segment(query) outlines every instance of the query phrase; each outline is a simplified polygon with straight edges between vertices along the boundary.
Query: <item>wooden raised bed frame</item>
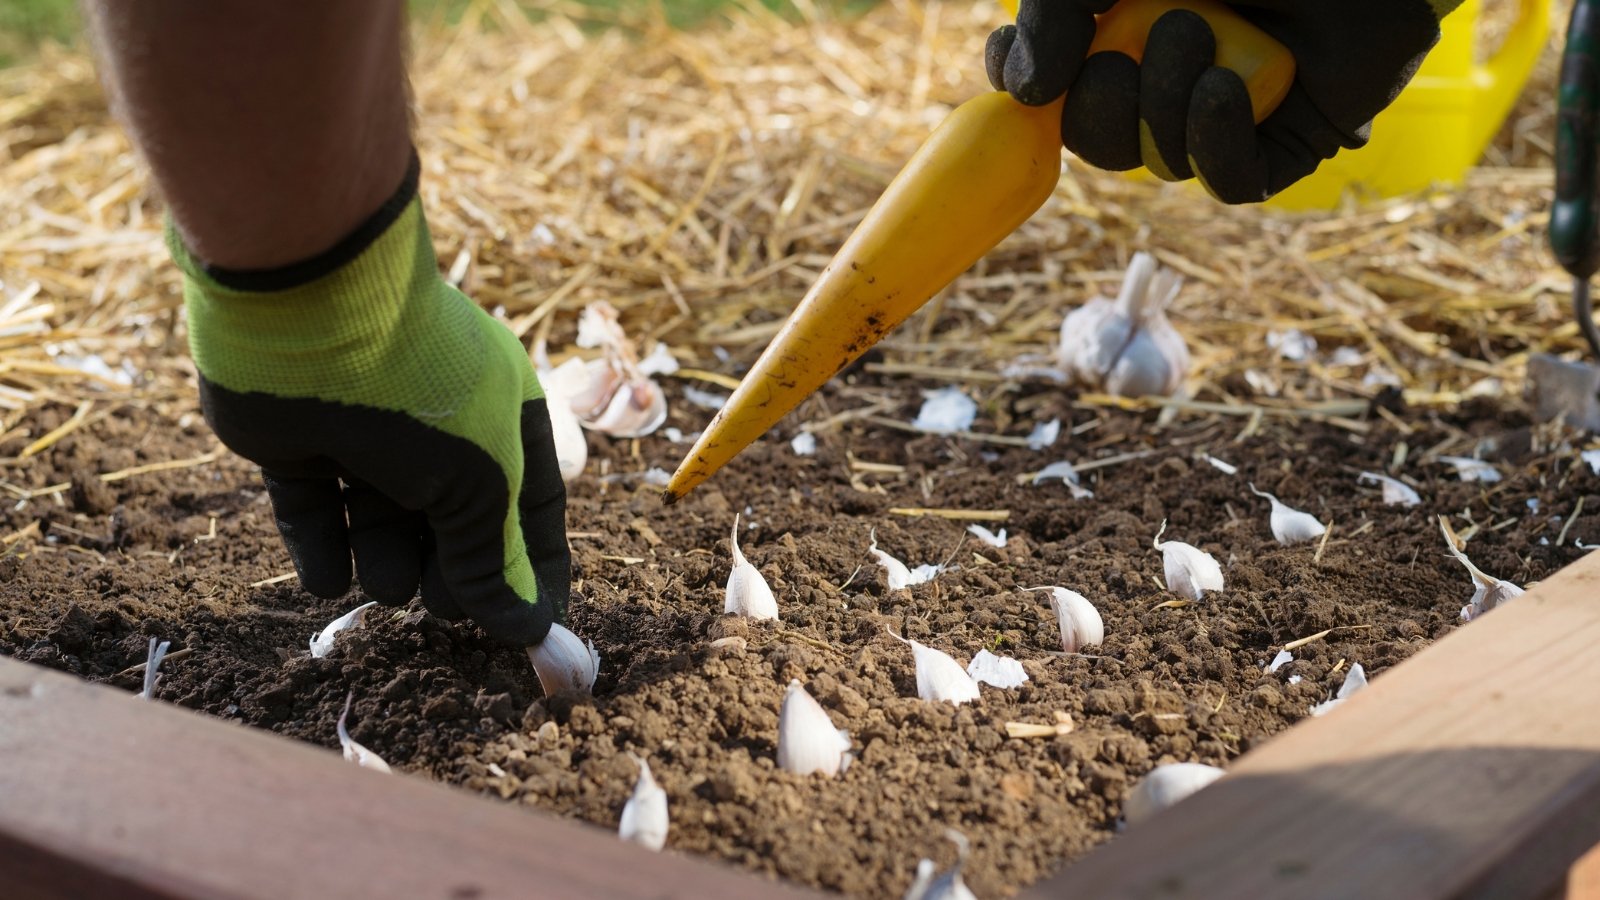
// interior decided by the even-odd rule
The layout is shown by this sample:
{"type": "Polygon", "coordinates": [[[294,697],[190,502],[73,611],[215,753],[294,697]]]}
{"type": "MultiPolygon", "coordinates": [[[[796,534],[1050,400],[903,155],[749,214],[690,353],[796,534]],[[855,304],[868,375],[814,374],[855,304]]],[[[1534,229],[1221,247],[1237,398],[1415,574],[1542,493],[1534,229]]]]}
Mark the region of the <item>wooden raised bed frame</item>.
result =
{"type": "MultiPolygon", "coordinates": [[[[1033,898],[1527,898],[1600,896],[1600,853],[1573,864],[1600,841],[1600,554],[1591,554],[1474,625],[1456,631],[1381,677],[1331,716],[1306,721],[1237,761],[1227,778],[1022,895],[1033,898]]],[[[615,898],[800,897],[817,895],[679,854],[645,852],[598,828],[509,806],[423,781],[363,771],[327,751],[0,657],[0,897],[153,897],[615,898]]]]}

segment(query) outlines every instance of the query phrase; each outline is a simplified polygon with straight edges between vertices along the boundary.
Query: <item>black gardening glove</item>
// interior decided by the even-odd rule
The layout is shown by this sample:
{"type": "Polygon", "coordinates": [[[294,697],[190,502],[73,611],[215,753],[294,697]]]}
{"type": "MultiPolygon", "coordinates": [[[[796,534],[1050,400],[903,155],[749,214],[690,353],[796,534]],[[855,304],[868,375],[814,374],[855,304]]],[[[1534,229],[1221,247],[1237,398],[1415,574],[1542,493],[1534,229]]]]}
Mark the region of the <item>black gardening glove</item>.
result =
{"type": "Polygon", "coordinates": [[[1439,37],[1439,19],[1460,0],[1248,0],[1227,6],[1291,50],[1297,65],[1295,82],[1277,110],[1257,127],[1243,80],[1232,72],[1214,65],[1215,43],[1211,28],[1195,13],[1178,9],[1161,16],[1151,30],[1141,66],[1122,53],[1102,52],[1084,59],[1095,32],[1094,16],[1112,7],[1112,0],[1021,0],[1017,23],[997,29],[989,38],[985,63],[991,83],[1025,103],[1040,106],[1068,93],[1062,121],[1063,144],[1090,164],[1115,171],[1145,166],[1167,181],[1198,177],[1212,194],[1227,203],[1260,202],[1300,180],[1342,148],[1359,148],[1368,141],[1372,119],[1395,99],[1439,37]]]}
{"type": "Polygon", "coordinates": [[[277,522],[304,589],[323,598],[339,597],[351,587],[352,560],[364,594],[387,605],[405,604],[420,591],[429,611],[444,618],[470,617],[495,639],[518,646],[536,645],[563,615],[571,581],[564,520],[565,498],[544,397],[525,350],[510,331],[441,279],[416,192],[415,164],[399,192],[362,229],[318,260],[269,273],[220,272],[197,261],[174,236],[172,249],[185,274],[185,300],[204,413],[219,437],[237,453],[261,465],[277,522]]]}

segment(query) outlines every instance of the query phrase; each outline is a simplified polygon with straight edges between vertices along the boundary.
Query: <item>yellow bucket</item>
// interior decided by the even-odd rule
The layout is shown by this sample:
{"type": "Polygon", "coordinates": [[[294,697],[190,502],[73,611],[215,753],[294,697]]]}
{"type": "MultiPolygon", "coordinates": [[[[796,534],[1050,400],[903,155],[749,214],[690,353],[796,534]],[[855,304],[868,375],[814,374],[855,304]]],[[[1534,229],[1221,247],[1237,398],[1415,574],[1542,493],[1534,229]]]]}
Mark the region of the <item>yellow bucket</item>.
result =
{"type": "MultiPolygon", "coordinates": [[[[1469,168],[1476,165],[1521,92],[1548,37],[1551,0],[1487,0],[1519,3],[1518,15],[1498,50],[1485,61],[1476,59],[1477,29],[1486,0],[1466,0],[1443,21],[1442,37],[1408,87],[1374,122],[1371,142],[1359,151],[1342,151],[1313,174],[1274,198],[1270,203],[1283,209],[1326,209],[1336,207],[1347,194],[1362,198],[1382,198],[1413,192],[1437,184],[1460,184],[1469,168]]],[[[1002,6],[1015,16],[1017,0],[1000,0],[1002,6]]]]}

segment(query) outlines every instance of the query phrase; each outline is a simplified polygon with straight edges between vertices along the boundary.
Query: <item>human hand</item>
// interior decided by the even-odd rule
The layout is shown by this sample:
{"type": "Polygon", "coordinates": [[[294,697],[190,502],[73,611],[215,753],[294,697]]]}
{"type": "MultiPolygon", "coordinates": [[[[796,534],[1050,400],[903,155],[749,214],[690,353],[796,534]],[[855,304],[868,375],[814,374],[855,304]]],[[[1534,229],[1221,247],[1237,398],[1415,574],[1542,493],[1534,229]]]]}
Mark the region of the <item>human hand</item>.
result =
{"type": "Polygon", "coordinates": [[[1094,16],[1112,7],[1112,0],[1021,0],[1017,22],[994,31],[986,49],[986,70],[994,86],[1033,106],[1048,103],[1067,93],[1062,122],[1063,144],[1090,164],[1122,171],[1144,166],[1166,181],[1198,178],[1212,194],[1227,203],[1259,202],[1305,177],[1342,148],[1357,149],[1368,141],[1372,119],[1393,101],[1439,38],[1439,22],[1460,0],[1348,0],[1338,3],[1313,3],[1306,0],[1250,0],[1225,5],[1289,48],[1296,60],[1296,81],[1279,107],[1258,126],[1242,79],[1214,63],[1216,42],[1210,27],[1195,12],[1179,9],[1164,14],[1151,29],[1141,65],[1122,53],[1104,52],[1085,57],[1095,33],[1094,16]]]}
{"type": "Polygon", "coordinates": [[[260,465],[279,528],[304,589],[324,598],[342,596],[350,587],[352,562],[363,593],[387,605],[405,604],[420,590],[427,610],[444,619],[471,618],[498,641],[521,646],[537,644],[563,615],[570,587],[564,487],[556,462],[544,396],[523,347],[509,330],[441,279],[416,195],[413,184],[385,209],[376,238],[326,272],[220,273],[206,270],[173,236],[173,254],[183,268],[191,343],[205,416],[226,446],[260,465]]]}

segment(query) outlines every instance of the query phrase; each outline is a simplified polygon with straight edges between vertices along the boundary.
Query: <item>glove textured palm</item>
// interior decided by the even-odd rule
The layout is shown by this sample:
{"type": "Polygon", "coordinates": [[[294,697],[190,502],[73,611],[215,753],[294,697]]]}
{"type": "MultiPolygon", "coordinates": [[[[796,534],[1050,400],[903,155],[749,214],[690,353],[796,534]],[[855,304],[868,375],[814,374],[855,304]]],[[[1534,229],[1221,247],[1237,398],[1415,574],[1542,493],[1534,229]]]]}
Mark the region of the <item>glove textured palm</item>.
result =
{"type": "Polygon", "coordinates": [[[225,445],[260,465],[278,525],[304,589],[324,598],[341,596],[350,588],[352,560],[363,592],[386,605],[404,604],[421,591],[427,609],[444,618],[471,617],[493,637],[514,645],[536,645],[563,615],[570,584],[563,484],[556,463],[544,396],[522,344],[506,328],[441,279],[414,185],[392,202],[381,233],[344,265],[301,284],[264,290],[206,270],[173,235],[172,250],[185,274],[185,298],[204,414],[225,445]]]}
{"type": "Polygon", "coordinates": [[[1289,48],[1296,60],[1296,81],[1279,108],[1257,127],[1244,83],[1235,73],[1215,65],[1215,37],[1200,15],[1180,8],[1162,15],[1151,29],[1141,65],[1118,51],[1085,56],[1096,32],[1094,16],[1112,7],[1112,0],[1021,0],[1017,22],[994,31],[986,48],[986,68],[992,84],[1030,105],[1043,105],[1067,93],[1062,122],[1063,145],[1091,164],[1116,171],[1145,166],[1167,181],[1198,177],[1212,194],[1227,203],[1259,202],[1300,180],[1341,149],[1365,146],[1374,116],[1393,101],[1438,39],[1440,21],[1460,0],[1245,0],[1226,5],[1289,48]]]}

